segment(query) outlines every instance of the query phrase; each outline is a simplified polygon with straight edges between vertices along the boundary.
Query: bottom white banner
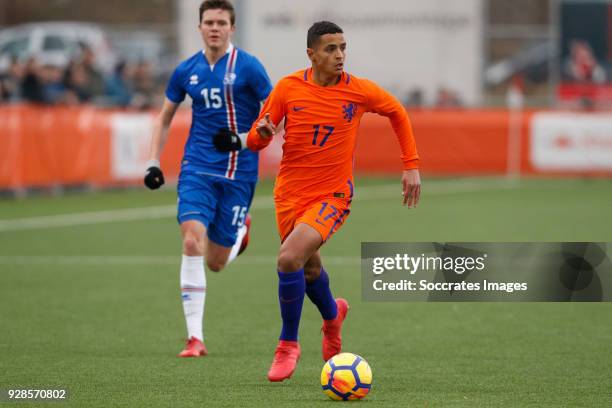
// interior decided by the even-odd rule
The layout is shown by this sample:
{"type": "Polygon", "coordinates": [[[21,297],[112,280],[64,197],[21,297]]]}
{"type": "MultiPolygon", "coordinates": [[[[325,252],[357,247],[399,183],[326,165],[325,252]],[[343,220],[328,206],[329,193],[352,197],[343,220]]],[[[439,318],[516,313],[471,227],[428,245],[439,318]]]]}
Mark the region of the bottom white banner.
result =
{"type": "Polygon", "coordinates": [[[530,141],[531,145],[531,163],[537,170],[552,171],[612,171],[612,114],[547,113],[538,113],[533,116],[531,123],[530,141]]]}
{"type": "Polygon", "coordinates": [[[153,117],[147,113],[140,114],[128,113],[117,113],[112,116],[111,121],[111,174],[117,180],[128,180],[143,177],[148,158],[149,148],[152,133],[153,117]]]}

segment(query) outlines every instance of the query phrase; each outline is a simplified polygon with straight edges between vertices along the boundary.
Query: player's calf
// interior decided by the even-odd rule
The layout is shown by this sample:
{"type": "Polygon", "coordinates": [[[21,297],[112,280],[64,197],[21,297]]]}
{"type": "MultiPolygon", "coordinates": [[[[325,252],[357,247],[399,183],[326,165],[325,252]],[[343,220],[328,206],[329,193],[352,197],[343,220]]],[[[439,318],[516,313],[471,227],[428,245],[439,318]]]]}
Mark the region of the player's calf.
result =
{"type": "Polygon", "coordinates": [[[320,255],[318,251],[305,263],[304,268],[304,272],[307,285],[314,282],[318,280],[321,275],[322,269],[322,263],[320,255]]]}
{"type": "Polygon", "coordinates": [[[206,250],[206,261],[208,269],[214,272],[220,272],[229,262],[230,253],[232,249],[231,247],[221,245],[209,239],[206,250]]]}
{"type": "Polygon", "coordinates": [[[224,262],[216,261],[212,261],[208,259],[207,260],[206,262],[208,270],[212,271],[213,272],[219,272],[225,267],[225,263],[224,262]]]}

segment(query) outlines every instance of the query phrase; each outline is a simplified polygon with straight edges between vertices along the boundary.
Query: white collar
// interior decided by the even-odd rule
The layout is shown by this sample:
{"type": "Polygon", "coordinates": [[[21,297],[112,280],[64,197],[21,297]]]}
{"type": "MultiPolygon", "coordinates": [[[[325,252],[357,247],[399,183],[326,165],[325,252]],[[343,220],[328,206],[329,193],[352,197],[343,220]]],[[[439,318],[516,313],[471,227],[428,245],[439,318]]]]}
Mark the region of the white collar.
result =
{"type": "MultiPolygon", "coordinates": [[[[234,45],[230,42],[225,54],[229,54],[233,51],[234,47],[234,45]]],[[[209,67],[211,72],[214,70],[215,64],[210,64],[209,67]]],[[[204,48],[202,51],[203,56],[204,55],[206,55],[205,50],[204,48]]]]}
{"type": "MultiPolygon", "coordinates": [[[[228,47],[226,51],[226,54],[230,54],[233,50],[235,48],[233,44],[230,42],[228,47]]],[[[206,49],[203,49],[202,52],[205,56],[206,54],[206,49]]]]}

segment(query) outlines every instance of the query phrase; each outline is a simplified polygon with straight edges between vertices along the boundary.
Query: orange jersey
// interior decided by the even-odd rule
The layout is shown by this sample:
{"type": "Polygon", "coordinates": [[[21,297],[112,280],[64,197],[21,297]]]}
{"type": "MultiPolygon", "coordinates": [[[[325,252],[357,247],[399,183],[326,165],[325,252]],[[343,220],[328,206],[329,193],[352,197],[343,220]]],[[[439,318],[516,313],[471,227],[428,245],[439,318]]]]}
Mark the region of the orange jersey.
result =
{"type": "Polygon", "coordinates": [[[354,155],[357,131],[362,115],[368,111],[389,117],[399,141],[405,170],[418,168],[418,156],[409,118],[405,110],[396,98],[371,81],[343,73],[338,83],[332,86],[322,87],[313,82],[311,69],[305,69],[281,79],[267,99],[256,122],[248,134],[247,145],[251,150],[261,150],[269,144],[272,138],[262,138],[256,131],[257,124],[266,113],[270,113],[270,119],[276,126],[285,118],[285,130],[282,160],[275,187],[276,200],[304,203],[317,197],[329,195],[344,197],[352,196],[354,155]]]}

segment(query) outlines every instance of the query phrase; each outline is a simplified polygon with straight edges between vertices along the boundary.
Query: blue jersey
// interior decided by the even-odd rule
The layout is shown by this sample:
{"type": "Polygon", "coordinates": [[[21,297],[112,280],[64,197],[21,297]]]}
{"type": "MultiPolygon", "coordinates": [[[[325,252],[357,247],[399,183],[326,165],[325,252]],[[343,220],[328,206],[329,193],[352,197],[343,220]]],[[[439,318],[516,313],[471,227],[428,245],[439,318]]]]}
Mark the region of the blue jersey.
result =
{"type": "Polygon", "coordinates": [[[248,149],[244,149],[239,152],[220,153],[213,146],[213,136],[222,128],[229,129],[236,133],[248,132],[259,114],[260,102],[266,99],[272,88],[270,80],[262,64],[253,56],[231,44],[227,52],[213,67],[208,63],[205,54],[201,51],[181,63],[175,70],[166,88],[166,98],[175,103],[181,103],[188,93],[192,100],[192,122],[188,139],[185,146],[181,170],[224,177],[234,180],[257,181],[258,155],[248,149]]]}

